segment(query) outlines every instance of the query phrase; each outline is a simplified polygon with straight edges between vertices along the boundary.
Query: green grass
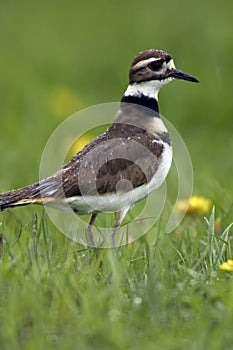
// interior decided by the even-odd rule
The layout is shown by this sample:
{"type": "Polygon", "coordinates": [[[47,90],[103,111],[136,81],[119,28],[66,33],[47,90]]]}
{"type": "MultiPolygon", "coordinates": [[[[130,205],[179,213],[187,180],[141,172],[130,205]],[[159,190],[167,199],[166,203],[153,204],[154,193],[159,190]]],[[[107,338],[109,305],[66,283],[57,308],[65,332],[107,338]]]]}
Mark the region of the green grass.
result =
{"type": "Polygon", "coordinates": [[[67,239],[48,223],[45,213],[40,210],[33,213],[32,218],[24,225],[18,220],[13,212],[5,212],[1,230],[3,234],[3,239],[0,272],[1,277],[0,298],[1,311],[0,338],[1,348],[8,349],[74,349],[139,349],[143,347],[147,349],[232,349],[233,295],[233,275],[219,269],[219,264],[231,256],[232,242],[229,228],[215,234],[213,227],[214,217],[213,211],[207,223],[198,218],[186,218],[182,226],[172,234],[163,234],[163,220],[147,235],[130,245],[114,249],[92,249],[81,246],[67,239]],[[7,229],[10,221],[12,229],[7,229]]]}
{"type": "Polygon", "coordinates": [[[191,3],[184,0],[160,2],[154,1],[138,2],[134,0],[113,2],[100,0],[96,4],[84,1],[42,1],[38,3],[22,0],[19,4],[15,1],[0,2],[0,112],[1,118],[0,155],[0,192],[38,181],[41,154],[48,139],[56,127],[72,113],[82,108],[105,102],[118,101],[127,84],[127,71],[132,58],[137,52],[150,48],[163,48],[172,55],[178,68],[200,78],[200,85],[175,82],[162,90],[160,96],[160,111],[176,128],[184,140],[191,156],[194,172],[194,194],[210,198],[216,210],[206,214],[206,220],[201,216],[186,216],[173,233],[166,234],[165,229],[169,212],[169,203],[174,201],[177,190],[173,180],[174,168],[168,178],[168,202],[158,222],[147,235],[129,245],[114,249],[90,249],[69,240],[52,224],[43,209],[26,207],[0,213],[0,349],[8,350],[67,349],[100,349],[231,350],[233,342],[233,274],[221,270],[218,265],[232,257],[233,211],[232,113],[233,109],[232,98],[232,3],[195,1],[191,3]]]}

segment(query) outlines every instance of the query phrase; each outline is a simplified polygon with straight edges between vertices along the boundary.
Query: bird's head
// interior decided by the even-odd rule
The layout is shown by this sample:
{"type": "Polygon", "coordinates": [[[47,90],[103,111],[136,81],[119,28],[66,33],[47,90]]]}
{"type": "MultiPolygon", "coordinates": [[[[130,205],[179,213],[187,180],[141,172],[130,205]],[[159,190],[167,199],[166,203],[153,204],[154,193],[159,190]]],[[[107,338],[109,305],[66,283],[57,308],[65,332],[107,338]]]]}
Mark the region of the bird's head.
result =
{"type": "Polygon", "coordinates": [[[193,82],[199,82],[196,78],[188,74],[183,72],[176,69],[174,62],[171,56],[166,52],[161,50],[157,50],[151,49],[140,53],[135,57],[131,65],[129,74],[129,78],[130,84],[137,84],[149,82],[154,81],[159,88],[176,79],[181,79],[193,82]]]}

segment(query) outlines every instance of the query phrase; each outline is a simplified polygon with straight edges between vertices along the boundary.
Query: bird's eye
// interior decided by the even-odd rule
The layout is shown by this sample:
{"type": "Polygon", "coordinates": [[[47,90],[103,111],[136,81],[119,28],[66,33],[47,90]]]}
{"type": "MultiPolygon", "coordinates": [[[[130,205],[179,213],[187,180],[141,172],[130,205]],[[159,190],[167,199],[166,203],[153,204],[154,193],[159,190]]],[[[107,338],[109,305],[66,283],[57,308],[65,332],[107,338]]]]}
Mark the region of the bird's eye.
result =
{"type": "Polygon", "coordinates": [[[158,71],[162,69],[163,63],[165,61],[161,60],[156,60],[158,61],[153,61],[148,64],[148,68],[149,68],[154,71],[158,71]]]}

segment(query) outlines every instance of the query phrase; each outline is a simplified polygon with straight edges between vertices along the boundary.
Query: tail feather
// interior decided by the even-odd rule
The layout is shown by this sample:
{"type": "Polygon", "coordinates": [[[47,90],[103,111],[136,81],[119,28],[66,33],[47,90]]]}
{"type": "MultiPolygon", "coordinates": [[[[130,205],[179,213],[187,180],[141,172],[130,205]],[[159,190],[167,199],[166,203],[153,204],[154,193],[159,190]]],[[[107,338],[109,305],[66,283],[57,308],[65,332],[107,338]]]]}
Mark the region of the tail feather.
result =
{"type": "Polygon", "coordinates": [[[0,193],[0,211],[13,207],[31,204],[45,204],[59,200],[65,198],[64,191],[60,176],[52,176],[31,185],[18,189],[3,193],[0,193]]]}
{"type": "Polygon", "coordinates": [[[41,204],[38,202],[41,202],[41,197],[39,187],[39,183],[35,183],[35,184],[27,186],[23,188],[3,193],[0,194],[0,211],[20,205],[26,205],[32,203],[36,203],[41,204]]]}

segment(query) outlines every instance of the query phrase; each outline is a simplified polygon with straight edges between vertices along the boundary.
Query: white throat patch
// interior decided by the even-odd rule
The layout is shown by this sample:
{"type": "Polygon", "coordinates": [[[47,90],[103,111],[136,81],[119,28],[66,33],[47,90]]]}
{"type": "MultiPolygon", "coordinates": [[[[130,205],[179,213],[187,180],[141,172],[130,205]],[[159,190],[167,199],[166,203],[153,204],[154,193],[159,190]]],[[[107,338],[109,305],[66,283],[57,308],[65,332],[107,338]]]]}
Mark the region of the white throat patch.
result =
{"type": "Polygon", "coordinates": [[[139,96],[143,95],[158,100],[158,95],[160,88],[172,81],[175,79],[172,77],[168,77],[167,79],[163,80],[154,80],[137,83],[130,84],[127,88],[124,94],[126,96],[139,96]]]}

